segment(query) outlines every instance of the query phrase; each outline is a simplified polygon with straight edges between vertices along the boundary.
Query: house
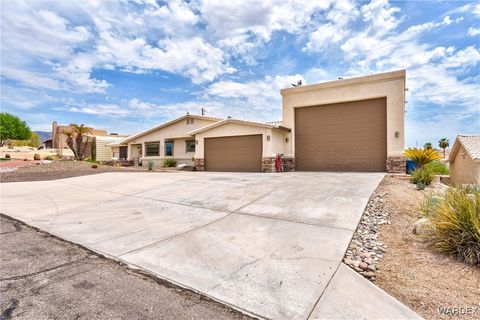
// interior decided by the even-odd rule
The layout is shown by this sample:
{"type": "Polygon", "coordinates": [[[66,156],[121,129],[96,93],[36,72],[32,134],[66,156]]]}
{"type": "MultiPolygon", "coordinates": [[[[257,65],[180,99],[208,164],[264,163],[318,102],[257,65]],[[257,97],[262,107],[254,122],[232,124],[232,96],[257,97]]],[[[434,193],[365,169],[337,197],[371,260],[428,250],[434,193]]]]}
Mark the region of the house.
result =
{"type": "Polygon", "coordinates": [[[275,155],[283,154],[283,165],[287,170],[306,171],[352,171],[405,172],[404,143],[405,85],[405,70],[391,72],[290,88],[281,90],[283,117],[282,121],[264,123],[231,118],[223,119],[188,114],[151,129],[129,137],[112,146],[114,154],[118,154],[119,158],[144,163],[144,160],[153,160],[156,166],[168,158],[174,158],[180,162],[193,164],[197,170],[218,171],[248,171],[269,172],[274,171],[275,155]]]}
{"type": "Polygon", "coordinates": [[[451,182],[455,184],[476,184],[480,183],[480,134],[462,135],[457,136],[450,152],[448,160],[449,161],[450,177],[451,182]]]}
{"type": "Polygon", "coordinates": [[[187,114],[145,131],[135,134],[124,139],[117,143],[110,144],[114,158],[122,160],[128,160],[135,163],[145,165],[149,161],[153,161],[155,166],[161,166],[164,160],[169,159],[174,159],[180,163],[193,164],[193,159],[196,148],[195,137],[190,135],[189,132],[219,121],[222,119],[211,117],[187,114]]]}

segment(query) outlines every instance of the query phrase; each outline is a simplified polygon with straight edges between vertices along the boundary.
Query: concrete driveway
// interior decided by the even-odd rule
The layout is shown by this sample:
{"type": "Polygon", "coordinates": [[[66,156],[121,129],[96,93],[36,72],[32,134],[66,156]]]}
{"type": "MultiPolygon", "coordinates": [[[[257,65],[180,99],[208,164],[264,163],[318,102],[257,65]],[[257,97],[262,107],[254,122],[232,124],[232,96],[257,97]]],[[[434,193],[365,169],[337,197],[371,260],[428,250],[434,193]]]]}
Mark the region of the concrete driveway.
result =
{"type": "Polygon", "coordinates": [[[378,312],[378,303],[384,303],[384,309],[389,318],[408,317],[415,315],[388,295],[386,299],[380,290],[341,264],[342,258],[359,221],[369,197],[383,177],[380,173],[289,173],[280,174],[184,172],[174,173],[132,173],[109,173],[51,181],[31,182],[1,184],[1,212],[21,220],[58,236],[151,272],[178,285],[195,290],[250,314],[267,318],[304,319],[345,314],[355,317],[364,316],[369,304],[373,307],[367,317],[378,312]],[[341,301],[361,290],[367,299],[355,310],[355,302],[341,301]],[[333,277],[337,273],[342,276],[340,280],[333,277]],[[345,286],[352,286],[345,292],[345,286]]]}

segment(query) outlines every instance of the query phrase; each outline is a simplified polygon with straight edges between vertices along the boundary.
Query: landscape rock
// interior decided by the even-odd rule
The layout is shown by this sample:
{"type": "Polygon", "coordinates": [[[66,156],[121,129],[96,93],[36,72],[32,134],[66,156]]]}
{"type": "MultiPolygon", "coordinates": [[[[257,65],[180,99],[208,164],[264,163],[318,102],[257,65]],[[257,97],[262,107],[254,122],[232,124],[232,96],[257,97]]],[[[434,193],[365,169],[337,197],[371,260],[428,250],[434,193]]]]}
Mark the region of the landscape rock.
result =
{"type": "Polygon", "coordinates": [[[420,235],[425,234],[429,232],[428,229],[429,220],[426,218],[421,218],[415,222],[413,230],[413,234],[420,235]]]}
{"type": "Polygon", "coordinates": [[[376,281],[375,273],[378,269],[379,260],[383,257],[387,247],[385,244],[377,240],[378,234],[379,226],[386,224],[390,224],[388,208],[386,207],[384,199],[385,193],[381,193],[375,192],[370,199],[367,205],[361,220],[344,257],[344,262],[360,274],[371,281],[376,281]]]}

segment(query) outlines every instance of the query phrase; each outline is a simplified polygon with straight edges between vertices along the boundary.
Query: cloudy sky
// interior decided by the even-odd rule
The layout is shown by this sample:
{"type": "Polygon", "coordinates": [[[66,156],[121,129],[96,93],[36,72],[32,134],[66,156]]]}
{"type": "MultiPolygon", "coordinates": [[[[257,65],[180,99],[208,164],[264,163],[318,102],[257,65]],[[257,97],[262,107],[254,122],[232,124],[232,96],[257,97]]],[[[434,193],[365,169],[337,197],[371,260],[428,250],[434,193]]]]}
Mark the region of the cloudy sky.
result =
{"type": "Polygon", "coordinates": [[[126,1],[100,0],[78,1],[36,1],[1,1],[1,110],[20,115],[34,130],[49,130],[53,119],[66,124],[74,122],[128,134],[145,129],[188,112],[198,114],[203,106],[209,115],[223,117],[228,116],[265,121],[281,119],[281,99],[279,90],[301,79],[306,84],[406,68],[408,89],[406,123],[407,146],[448,137],[453,141],[456,133],[480,133],[480,1],[394,1],[381,0],[365,1],[335,0],[201,1],[165,1],[146,0],[126,1]]]}

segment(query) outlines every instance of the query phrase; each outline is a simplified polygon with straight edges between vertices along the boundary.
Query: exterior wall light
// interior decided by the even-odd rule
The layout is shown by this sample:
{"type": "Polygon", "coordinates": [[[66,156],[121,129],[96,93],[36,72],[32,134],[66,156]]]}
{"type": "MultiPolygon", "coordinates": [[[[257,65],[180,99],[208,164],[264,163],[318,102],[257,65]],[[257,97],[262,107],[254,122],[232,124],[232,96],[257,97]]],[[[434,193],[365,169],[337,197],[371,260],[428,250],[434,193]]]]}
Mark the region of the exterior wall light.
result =
{"type": "Polygon", "coordinates": [[[268,142],[269,140],[270,142],[270,135],[267,135],[266,137],[268,142]]]}

